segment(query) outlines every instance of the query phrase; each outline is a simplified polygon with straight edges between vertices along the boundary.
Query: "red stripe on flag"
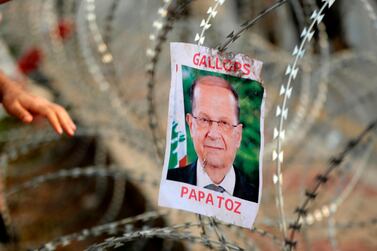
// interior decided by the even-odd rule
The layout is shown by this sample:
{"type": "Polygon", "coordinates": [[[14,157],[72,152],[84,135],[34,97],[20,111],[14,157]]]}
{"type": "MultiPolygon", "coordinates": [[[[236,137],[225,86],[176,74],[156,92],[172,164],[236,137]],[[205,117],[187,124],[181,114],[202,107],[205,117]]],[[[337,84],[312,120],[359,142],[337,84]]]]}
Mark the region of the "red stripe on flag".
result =
{"type": "Polygon", "coordinates": [[[180,160],[179,161],[179,167],[183,167],[187,165],[187,155],[186,155],[180,160]]]}

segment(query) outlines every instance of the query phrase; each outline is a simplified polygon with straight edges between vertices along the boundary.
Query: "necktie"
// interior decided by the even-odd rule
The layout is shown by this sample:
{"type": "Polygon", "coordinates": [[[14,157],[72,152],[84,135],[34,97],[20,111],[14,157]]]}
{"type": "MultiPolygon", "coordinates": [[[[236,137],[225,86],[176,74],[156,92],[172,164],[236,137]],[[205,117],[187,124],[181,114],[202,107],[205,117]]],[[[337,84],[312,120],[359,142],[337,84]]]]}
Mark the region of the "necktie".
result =
{"type": "Polygon", "coordinates": [[[204,187],[204,188],[208,189],[222,193],[226,191],[225,190],[223,187],[215,185],[216,184],[210,184],[204,187]]]}

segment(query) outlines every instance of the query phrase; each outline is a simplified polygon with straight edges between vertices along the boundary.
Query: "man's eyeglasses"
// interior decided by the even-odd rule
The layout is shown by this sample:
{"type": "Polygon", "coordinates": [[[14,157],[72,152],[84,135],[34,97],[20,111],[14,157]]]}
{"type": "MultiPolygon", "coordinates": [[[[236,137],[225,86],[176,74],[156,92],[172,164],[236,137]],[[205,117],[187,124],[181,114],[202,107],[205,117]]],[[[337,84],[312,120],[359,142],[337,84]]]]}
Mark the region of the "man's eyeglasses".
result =
{"type": "Polygon", "coordinates": [[[228,131],[238,126],[238,123],[237,125],[233,125],[225,121],[218,121],[205,118],[201,117],[197,117],[193,115],[190,115],[195,119],[196,119],[198,125],[203,128],[208,129],[212,124],[213,123],[217,123],[217,124],[220,129],[224,131],[228,131]]]}

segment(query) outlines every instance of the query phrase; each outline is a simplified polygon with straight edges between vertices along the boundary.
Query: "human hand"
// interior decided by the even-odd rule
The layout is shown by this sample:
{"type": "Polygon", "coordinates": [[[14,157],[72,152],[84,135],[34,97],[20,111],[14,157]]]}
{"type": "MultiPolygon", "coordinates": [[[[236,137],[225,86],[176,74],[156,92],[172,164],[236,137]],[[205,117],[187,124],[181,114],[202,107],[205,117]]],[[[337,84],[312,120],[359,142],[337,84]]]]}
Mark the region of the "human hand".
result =
{"type": "Polygon", "coordinates": [[[8,79],[4,80],[4,75],[1,82],[3,82],[0,86],[2,97],[2,102],[5,109],[9,114],[19,118],[25,123],[31,123],[34,117],[39,115],[46,117],[51,125],[58,134],[62,134],[64,130],[69,136],[73,136],[76,129],[75,125],[65,109],[61,106],[49,101],[46,99],[32,95],[16,83],[11,83],[12,81],[8,79]]]}

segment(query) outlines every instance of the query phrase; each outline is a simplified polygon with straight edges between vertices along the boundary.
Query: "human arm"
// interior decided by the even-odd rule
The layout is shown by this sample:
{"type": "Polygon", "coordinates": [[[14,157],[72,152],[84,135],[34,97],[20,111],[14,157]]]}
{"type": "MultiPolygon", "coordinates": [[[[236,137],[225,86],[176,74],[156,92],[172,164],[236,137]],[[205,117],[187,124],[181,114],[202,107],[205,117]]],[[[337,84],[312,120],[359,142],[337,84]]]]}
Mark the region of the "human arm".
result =
{"type": "Polygon", "coordinates": [[[51,125],[58,134],[62,134],[64,130],[68,135],[73,136],[76,129],[77,128],[65,109],[61,106],[40,97],[32,95],[21,86],[10,79],[0,70],[0,100],[4,107],[9,114],[18,118],[25,123],[31,123],[36,115],[40,115],[47,118],[51,125]]]}

